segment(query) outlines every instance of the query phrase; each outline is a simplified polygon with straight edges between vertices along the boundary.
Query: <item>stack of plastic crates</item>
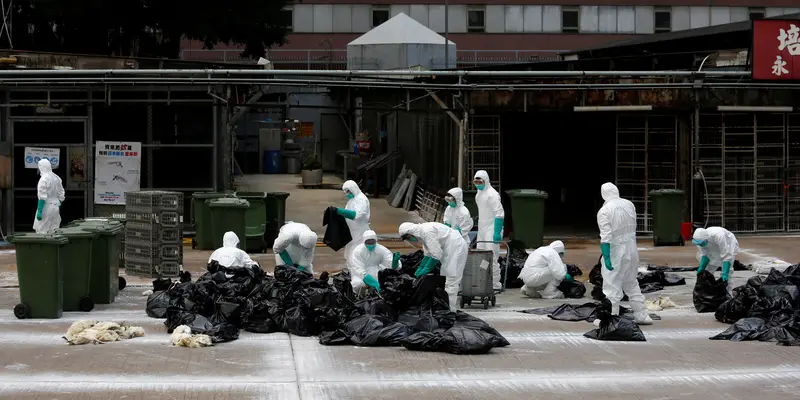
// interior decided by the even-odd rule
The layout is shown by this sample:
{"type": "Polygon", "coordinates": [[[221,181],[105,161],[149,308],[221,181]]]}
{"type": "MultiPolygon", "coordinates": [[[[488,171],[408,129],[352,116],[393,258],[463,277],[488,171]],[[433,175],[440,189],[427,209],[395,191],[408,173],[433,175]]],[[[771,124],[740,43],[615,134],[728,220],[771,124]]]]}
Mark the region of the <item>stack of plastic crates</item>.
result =
{"type": "Polygon", "coordinates": [[[179,192],[157,191],[140,191],[125,193],[126,206],[125,257],[126,274],[134,276],[149,277],[177,277],[182,269],[183,257],[183,237],[182,232],[183,210],[183,194],[179,192]]]}

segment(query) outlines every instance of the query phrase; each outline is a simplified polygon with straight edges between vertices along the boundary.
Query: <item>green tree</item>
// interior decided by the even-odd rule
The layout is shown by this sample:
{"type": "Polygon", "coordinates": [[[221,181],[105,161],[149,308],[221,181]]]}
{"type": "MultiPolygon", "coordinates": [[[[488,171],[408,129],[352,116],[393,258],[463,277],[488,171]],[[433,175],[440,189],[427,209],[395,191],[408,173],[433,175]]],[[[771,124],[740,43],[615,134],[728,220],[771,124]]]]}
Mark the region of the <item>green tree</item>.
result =
{"type": "Polygon", "coordinates": [[[287,5],[287,0],[238,0],[197,2],[182,0],[18,0],[13,11],[13,43],[15,49],[41,51],[130,56],[175,58],[179,56],[182,39],[200,40],[209,50],[221,43],[243,46],[242,56],[253,58],[264,56],[267,48],[286,43],[287,26],[291,23],[283,9],[287,5]]]}

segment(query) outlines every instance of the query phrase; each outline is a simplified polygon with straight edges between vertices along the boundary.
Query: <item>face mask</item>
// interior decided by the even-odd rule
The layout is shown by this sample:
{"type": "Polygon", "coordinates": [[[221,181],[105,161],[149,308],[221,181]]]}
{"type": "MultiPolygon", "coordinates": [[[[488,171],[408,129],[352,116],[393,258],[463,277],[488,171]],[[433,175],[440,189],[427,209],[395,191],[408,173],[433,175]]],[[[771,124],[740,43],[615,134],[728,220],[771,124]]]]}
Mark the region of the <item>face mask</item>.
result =
{"type": "Polygon", "coordinates": [[[412,236],[413,237],[409,237],[408,240],[408,241],[415,242],[417,241],[417,238],[412,236]]]}
{"type": "Polygon", "coordinates": [[[476,183],[475,187],[479,190],[483,190],[485,187],[485,185],[477,185],[476,183]]]}
{"type": "Polygon", "coordinates": [[[701,247],[705,247],[708,245],[708,241],[706,240],[701,241],[697,241],[693,240],[693,243],[698,246],[701,247]]]}
{"type": "Polygon", "coordinates": [[[347,193],[346,196],[347,199],[353,199],[355,197],[354,194],[350,193],[347,193]]]}
{"type": "Polygon", "coordinates": [[[565,255],[565,253],[559,253],[560,258],[563,259],[565,255]]]}
{"type": "Polygon", "coordinates": [[[371,245],[365,244],[365,247],[371,252],[373,252],[376,247],[376,245],[375,244],[371,245]]]}
{"type": "Polygon", "coordinates": [[[457,202],[449,202],[448,205],[453,208],[456,208],[457,206],[457,202]]]}

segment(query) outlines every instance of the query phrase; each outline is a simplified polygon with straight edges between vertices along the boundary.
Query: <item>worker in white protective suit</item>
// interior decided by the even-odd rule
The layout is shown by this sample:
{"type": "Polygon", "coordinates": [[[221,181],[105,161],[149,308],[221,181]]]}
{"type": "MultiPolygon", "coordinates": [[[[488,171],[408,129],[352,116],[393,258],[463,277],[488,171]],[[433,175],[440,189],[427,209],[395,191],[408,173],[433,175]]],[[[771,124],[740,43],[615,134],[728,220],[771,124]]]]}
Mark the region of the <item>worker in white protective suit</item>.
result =
{"type": "Polygon", "coordinates": [[[450,310],[457,310],[457,298],[468,254],[468,246],[458,232],[437,222],[431,222],[417,224],[406,222],[399,225],[399,233],[404,240],[421,242],[424,250],[424,256],[415,274],[417,278],[433,271],[437,264],[441,263],[440,274],[446,277],[445,290],[449,297],[450,310]]]}
{"type": "Polygon", "coordinates": [[[306,271],[313,274],[313,261],[317,240],[317,234],[311,230],[307,225],[301,223],[287,222],[280,230],[278,236],[275,240],[273,246],[273,252],[275,253],[276,265],[285,265],[294,266],[302,271],[306,271]]]}
{"type": "Polygon", "coordinates": [[[493,268],[493,289],[498,290],[502,289],[502,285],[500,281],[501,273],[498,260],[499,254],[499,244],[487,242],[501,242],[503,235],[504,217],[505,217],[500,195],[491,185],[487,171],[482,170],[478,170],[474,177],[474,184],[477,190],[475,198],[478,209],[478,224],[477,249],[493,250],[492,262],[493,268]]]}
{"type": "Polygon", "coordinates": [[[645,326],[653,323],[645,309],[644,300],[637,279],[639,260],[636,238],[636,220],[637,216],[635,206],[630,201],[620,198],[618,189],[613,183],[604,183],[601,187],[601,195],[605,202],[597,214],[597,221],[600,233],[602,264],[603,292],[611,303],[611,315],[619,315],[619,304],[626,293],[629,297],[630,305],[634,312],[634,321],[645,326]]]}
{"type": "Polygon", "coordinates": [[[228,231],[223,236],[223,246],[214,251],[209,258],[208,263],[212,261],[217,261],[219,265],[228,268],[247,268],[259,265],[254,261],[253,261],[247,253],[239,248],[240,241],[237,235],[233,231],[228,231]]]}
{"type": "Polygon", "coordinates": [[[732,296],[733,282],[729,279],[733,273],[733,266],[735,259],[739,252],[739,244],[733,233],[721,227],[711,227],[707,228],[699,228],[695,230],[692,241],[698,248],[698,252],[699,266],[696,274],[700,274],[703,270],[707,270],[713,274],[717,270],[722,267],[721,279],[727,283],[727,288],[728,294],[732,296]]]}
{"type": "Polygon", "coordinates": [[[362,237],[365,232],[370,229],[369,225],[370,217],[370,203],[368,198],[361,191],[357,184],[353,180],[348,180],[342,185],[342,189],[348,201],[345,208],[337,208],[337,213],[345,218],[351,234],[352,240],[345,247],[345,260],[349,262],[352,253],[356,246],[362,243],[362,237]]]}
{"type": "Polygon", "coordinates": [[[36,233],[50,233],[59,228],[61,223],[60,208],[61,204],[65,199],[65,192],[63,187],[61,178],[52,172],[52,167],[49,159],[41,159],[38,163],[38,168],[40,176],[37,186],[37,191],[38,203],[34,221],[33,228],[36,233]]]}
{"type": "Polygon", "coordinates": [[[473,226],[473,220],[468,209],[465,205],[463,199],[463,192],[461,188],[452,188],[444,198],[448,205],[444,213],[443,220],[443,224],[459,232],[469,246],[469,233],[473,226]]]}
{"type": "Polygon", "coordinates": [[[351,278],[351,284],[354,294],[360,294],[365,288],[365,286],[371,287],[378,291],[381,290],[378,280],[378,271],[390,268],[395,269],[400,268],[400,253],[393,253],[385,247],[377,243],[377,236],[375,232],[371,230],[367,230],[363,235],[362,242],[354,249],[348,262],[350,268],[351,278]]]}
{"type": "Polygon", "coordinates": [[[562,260],[565,254],[565,248],[563,242],[558,240],[553,242],[548,246],[544,246],[540,247],[531,253],[527,258],[523,268],[518,278],[522,280],[524,284],[521,289],[521,294],[533,298],[556,299],[564,298],[564,294],[557,288],[563,280],[573,281],[573,277],[567,272],[567,269],[562,260]]]}

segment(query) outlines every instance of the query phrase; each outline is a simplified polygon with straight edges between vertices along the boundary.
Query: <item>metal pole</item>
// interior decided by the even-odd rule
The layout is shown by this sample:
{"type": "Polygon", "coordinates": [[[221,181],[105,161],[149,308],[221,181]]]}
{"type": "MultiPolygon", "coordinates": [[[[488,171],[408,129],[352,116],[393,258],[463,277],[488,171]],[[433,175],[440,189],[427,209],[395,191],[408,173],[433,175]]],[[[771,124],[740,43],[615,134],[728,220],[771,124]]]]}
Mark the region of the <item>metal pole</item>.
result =
{"type": "Polygon", "coordinates": [[[445,30],[444,34],[445,50],[445,69],[449,69],[449,42],[448,38],[449,28],[449,0],[445,0],[445,30]]]}
{"type": "MultiPolygon", "coordinates": [[[[458,160],[458,188],[464,188],[465,165],[466,139],[466,131],[468,122],[468,112],[467,107],[464,107],[462,122],[459,128],[458,160]]],[[[466,95],[462,92],[462,99],[466,95]]]]}

